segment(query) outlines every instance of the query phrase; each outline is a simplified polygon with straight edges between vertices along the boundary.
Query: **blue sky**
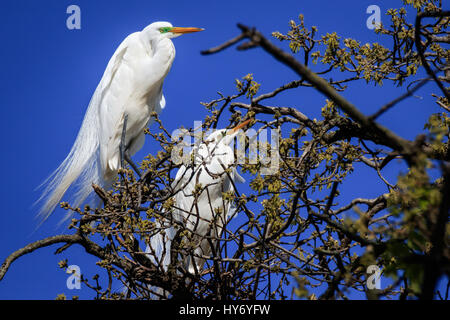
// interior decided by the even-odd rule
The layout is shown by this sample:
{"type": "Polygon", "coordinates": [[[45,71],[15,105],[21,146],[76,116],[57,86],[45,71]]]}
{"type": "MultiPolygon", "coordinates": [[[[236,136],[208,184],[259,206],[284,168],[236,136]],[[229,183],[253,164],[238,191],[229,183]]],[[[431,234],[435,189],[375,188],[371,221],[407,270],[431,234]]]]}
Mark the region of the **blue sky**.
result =
{"type": "MultiPolygon", "coordinates": [[[[1,130],[2,206],[0,221],[0,256],[2,260],[13,251],[33,241],[66,231],[56,226],[64,211],[59,210],[37,231],[36,208],[32,206],[40,194],[34,190],[57,166],[65,157],[74,141],[89,101],[109,59],[119,44],[128,34],[140,30],[153,21],[169,21],[176,26],[192,26],[206,28],[204,32],[184,36],[174,40],[177,53],[172,69],[165,82],[164,89],[167,105],[161,117],[168,129],[173,130],[180,126],[191,127],[195,120],[201,120],[207,114],[200,102],[214,99],[218,90],[228,95],[235,92],[234,79],[253,73],[256,81],[262,82],[261,91],[270,91],[282,84],[297,78],[295,74],[257,48],[243,53],[232,49],[213,56],[201,56],[200,51],[216,45],[238,34],[236,23],[241,22],[256,27],[267,36],[273,31],[288,31],[288,21],[303,13],[307,24],[319,26],[319,33],[336,32],[344,37],[353,37],[363,42],[381,42],[373,32],[366,28],[366,8],[373,4],[380,6],[382,12],[401,5],[401,1],[352,0],[348,1],[229,1],[167,1],[121,0],[117,1],[57,0],[5,0],[0,3],[0,12],[2,48],[0,52],[0,99],[2,122],[1,130]],[[81,30],[67,30],[66,25],[66,7],[76,3],[81,9],[81,30]]],[[[59,293],[87,298],[92,297],[92,292],[86,288],[70,291],[66,288],[67,275],[57,267],[57,262],[70,256],[69,263],[79,265],[83,273],[93,275],[97,269],[91,266],[97,261],[75,245],[60,256],[52,255],[57,247],[41,249],[16,261],[0,283],[0,299],[52,299],[59,293]]],[[[424,111],[423,100],[411,99],[395,108],[380,120],[384,125],[396,128],[398,135],[412,139],[416,131],[421,130],[429,114],[440,111],[431,101],[424,111]]],[[[344,94],[365,113],[370,114],[403,91],[388,85],[376,89],[361,82],[344,94]]],[[[324,102],[311,90],[303,89],[278,97],[274,104],[295,106],[312,117],[319,115],[324,102]]],[[[355,186],[346,188],[349,197],[361,195],[376,196],[380,189],[367,183],[369,177],[363,173],[350,177],[355,186]]],[[[147,143],[134,159],[141,160],[147,153],[157,151],[156,146],[147,143]]],[[[395,176],[395,169],[385,174],[395,176]]],[[[422,99],[430,99],[428,93],[422,99]]]]}

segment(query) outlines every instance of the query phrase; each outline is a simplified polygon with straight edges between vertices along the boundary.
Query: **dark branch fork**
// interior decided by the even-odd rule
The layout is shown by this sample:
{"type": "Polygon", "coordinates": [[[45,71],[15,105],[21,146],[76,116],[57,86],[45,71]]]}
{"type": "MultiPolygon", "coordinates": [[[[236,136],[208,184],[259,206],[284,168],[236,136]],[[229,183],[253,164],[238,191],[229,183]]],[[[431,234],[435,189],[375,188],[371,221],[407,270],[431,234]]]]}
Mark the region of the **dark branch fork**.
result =
{"type": "Polygon", "coordinates": [[[362,114],[357,107],[352,104],[338,93],[327,81],[313,72],[307,67],[298,61],[291,55],[273,44],[258,31],[241,24],[238,25],[242,32],[241,37],[236,37],[222,45],[206,51],[202,51],[202,54],[211,54],[219,52],[240,41],[245,38],[249,39],[252,46],[257,45],[273,56],[277,60],[288,66],[302,78],[308,82],[332,101],[351,117],[357,123],[368,130],[375,132],[388,146],[406,155],[413,153],[413,144],[407,140],[400,137],[388,129],[377,123],[370,118],[362,114]]]}

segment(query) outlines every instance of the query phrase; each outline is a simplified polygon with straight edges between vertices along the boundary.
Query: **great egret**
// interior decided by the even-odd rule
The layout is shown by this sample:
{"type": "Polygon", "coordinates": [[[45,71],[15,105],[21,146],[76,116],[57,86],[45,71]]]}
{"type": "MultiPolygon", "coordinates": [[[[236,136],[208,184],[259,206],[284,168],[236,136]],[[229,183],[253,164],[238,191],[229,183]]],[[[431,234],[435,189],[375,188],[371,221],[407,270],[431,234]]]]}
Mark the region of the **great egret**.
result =
{"type": "Polygon", "coordinates": [[[42,185],[46,185],[40,200],[46,199],[40,213],[45,220],[52,212],[70,186],[78,179],[80,183],[74,205],[80,206],[91,192],[93,183],[109,188],[123,161],[123,156],[127,160],[143,146],[145,138],[144,133],[144,128],[149,125],[152,112],[160,113],[165,106],[165,101],[162,91],[163,82],[170,69],[175,56],[175,49],[171,39],[186,33],[202,31],[202,28],[187,28],[173,27],[169,22],[156,22],[149,25],[141,31],[129,35],[119,46],[110,60],[101,80],[92,97],[76,140],[67,157],[62,163],[42,185]]]}
{"type": "Polygon", "coordinates": [[[171,244],[178,230],[185,229],[191,233],[190,242],[196,246],[192,255],[186,258],[184,265],[188,272],[192,274],[198,274],[201,270],[205,261],[205,256],[209,256],[212,248],[217,245],[217,238],[221,236],[224,226],[233,215],[235,211],[231,201],[223,200],[223,192],[234,191],[233,181],[243,182],[243,179],[232,166],[235,162],[234,152],[230,145],[240,129],[247,125],[250,120],[248,120],[229,130],[224,129],[216,131],[207,137],[205,141],[193,150],[194,154],[193,167],[181,166],[177,173],[172,185],[175,194],[172,215],[165,217],[163,221],[157,223],[157,227],[164,231],[151,236],[150,243],[147,247],[146,252],[151,261],[162,267],[166,272],[171,259],[171,244]]]}

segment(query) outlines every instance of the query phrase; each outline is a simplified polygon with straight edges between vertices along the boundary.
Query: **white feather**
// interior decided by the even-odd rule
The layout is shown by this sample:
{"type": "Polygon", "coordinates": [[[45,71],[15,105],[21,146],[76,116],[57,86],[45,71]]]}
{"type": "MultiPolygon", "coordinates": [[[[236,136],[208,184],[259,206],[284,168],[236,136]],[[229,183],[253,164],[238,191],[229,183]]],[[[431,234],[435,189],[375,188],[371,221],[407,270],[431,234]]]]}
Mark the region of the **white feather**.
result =
{"type": "MultiPolygon", "coordinates": [[[[234,154],[232,149],[229,145],[235,134],[230,135],[223,139],[223,130],[219,130],[208,137],[205,142],[194,149],[196,156],[193,168],[181,166],[172,184],[172,188],[176,193],[174,197],[175,203],[172,215],[163,223],[166,227],[165,231],[166,235],[157,234],[152,237],[146,250],[151,261],[161,263],[165,271],[170,263],[170,253],[171,243],[178,229],[178,225],[182,225],[188,230],[195,233],[194,240],[198,246],[194,251],[194,255],[209,255],[211,251],[210,243],[205,237],[208,233],[217,238],[221,236],[225,224],[233,217],[236,209],[233,203],[229,201],[224,201],[222,193],[235,190],[232,181],[244,181],[234,167],[230,175],[226,174],[225,169],[230,168],[234,163],[234,154]],[[204,188],[196,203],[193,193],[198,182],[204,188]],[[216,229],[211,229],[210,224],[216,218],[216,229]],[[221,208],[221,216],[217,217],[216,208],[221,208]],[[164,247],[165,257],[160,256],[164,247]],[[170,223],[171,219],[175,220],[178,224],[170,223]],[[156,260],[151,256],[156,252],[156,260]]],[[[185,262],[185,266],[189,272],[194,273],[201,270],[205,260],[194,256],[195,266],[189,256],[185,262]]],[[[214,245],[218,241],[213,241],[214,245]]]]}

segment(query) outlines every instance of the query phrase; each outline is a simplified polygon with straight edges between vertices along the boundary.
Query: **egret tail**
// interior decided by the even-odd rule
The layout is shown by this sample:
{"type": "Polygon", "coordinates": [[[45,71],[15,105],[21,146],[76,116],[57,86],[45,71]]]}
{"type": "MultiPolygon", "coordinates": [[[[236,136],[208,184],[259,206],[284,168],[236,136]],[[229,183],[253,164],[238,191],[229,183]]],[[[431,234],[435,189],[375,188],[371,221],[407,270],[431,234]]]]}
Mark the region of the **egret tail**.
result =
{"type": "MultiPolygon", "coordinates": [[[[146,249],[147,256],[153,264],[157,266],[162,268],[164,272],[166,272],[171,261],[171,248],[172,242],[176,235],[176,229],[173,227],[167,227],[169,228],[164,228],[164,232],[158,232],[150,238],[150,243],[146,249]]],[[[164,290],[164,289],[156,287],[149,287],[155,294],[152,295],[153,299],[168,298],[169,293],[164,290]]],[[[156,225],[157,226],[156,230],[161,230],[161,224],[157,222],[156,225]]]]}
{"type": "Polygon", "coordinates": [[[99,160],[99,142],[98,131],[99,123],[97,106],[100,100],[100,90],[97,89],[92,98],[75,142],[66,158],[54,172],[40,185],[45,189],[37,202],[45,201],[39,212],[39,216],[45,221],[49,217],[64,195],[69,187],[76,181],[78,182],[78,189],[75,195],[73,205],[79,207],[92,191],[92,182],[104,187],[112,182],[103,180],[99,160]]]}
{"type": "MultiPolygon", "coordinates": [[[[151,244],[147,245],[146,252],[148,257],[156,266],[160,266],[166,272],[171,261],[171,244],[176,234],[176,231],[174,227],[164,228],[164,232],[158,232],[150,238],[150,243],[151,244]]],[[[161,229],[160,223],[157,223],[157,230],[161,229]]]]}

